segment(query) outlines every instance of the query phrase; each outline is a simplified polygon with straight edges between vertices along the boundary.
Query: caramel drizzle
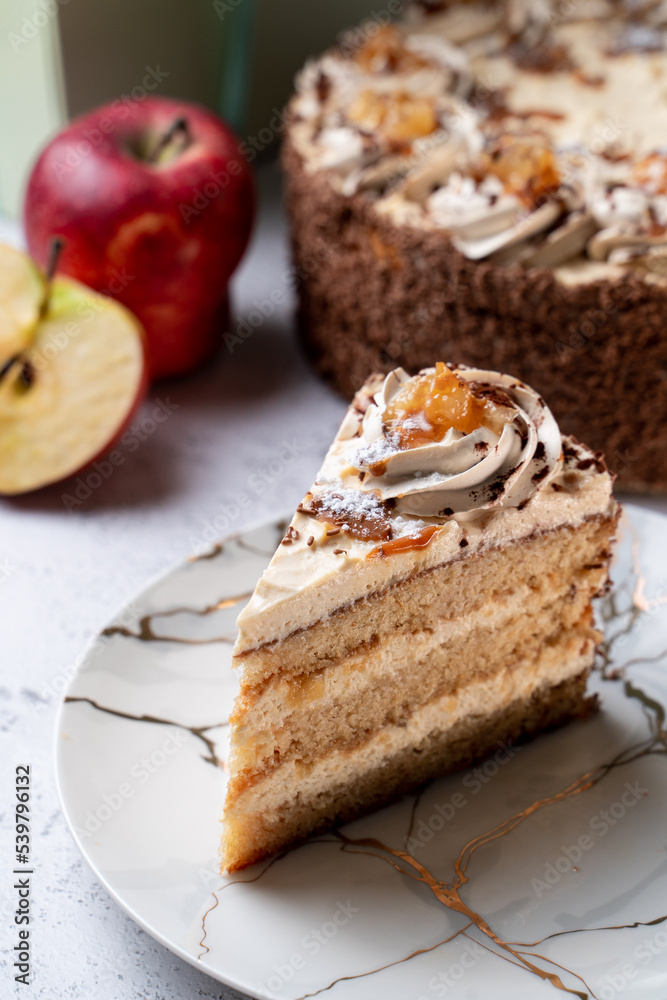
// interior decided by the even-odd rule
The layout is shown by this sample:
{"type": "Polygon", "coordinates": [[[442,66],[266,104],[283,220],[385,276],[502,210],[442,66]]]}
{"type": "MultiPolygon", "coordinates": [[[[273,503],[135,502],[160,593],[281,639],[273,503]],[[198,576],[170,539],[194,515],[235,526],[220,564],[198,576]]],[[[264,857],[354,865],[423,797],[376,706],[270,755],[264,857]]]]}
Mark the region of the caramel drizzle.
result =
{"type": "Polygon", "coordinates": [[[189,726],[180,722],[146,714],[136,715],[102,705],[90,697],[82,697],[68,696],[63,700],[67,703],[84,703],[88,704],[98,711],[126,720],[176,727],[188,731],[205,745],[208,751],[209,756],[201,755],[203,760],[221,769],[226,771],[226,763],[216,755],[216,742],[206,734],[211,730],[229,726],[229,721],[202,726],[189,726]]]}
{"type": "Polygon", "coordinates": [[[250,598],[252,591],[222,599],[213,604],[201,609],[185,606],[178,607],[163,611],[152,612],[141,617],[138,624],[139,628],[136,632],[125,626],[116,625],[105,628],[101,634],[106,637],[120,635],[144,642],[155,642],[159,641],[191,645],[203,645],[219,643],[233,644],[235,640],[233,635],[222,636],[205,639],[197,639],[157,634],[154,630],[154,623],[156,619],[176,616],[182,614],[188,614],[203,617],[224,609],[233,607],[250,598]]]}

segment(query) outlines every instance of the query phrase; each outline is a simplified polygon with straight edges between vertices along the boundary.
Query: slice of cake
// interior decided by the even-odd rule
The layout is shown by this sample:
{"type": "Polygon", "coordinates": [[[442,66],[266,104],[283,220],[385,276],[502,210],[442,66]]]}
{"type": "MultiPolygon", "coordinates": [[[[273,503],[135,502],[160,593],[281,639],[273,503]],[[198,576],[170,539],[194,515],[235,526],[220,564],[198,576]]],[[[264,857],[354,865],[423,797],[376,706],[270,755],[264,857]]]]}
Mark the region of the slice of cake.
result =
{"type": "Polygon", "coordinates": [[[438,357],[455,357],[471,365],[512,371],[546,396],[562,429],[603,450],[624,489],[667,491],[667,339],[662,332],[667,305],[667,155],[663,125],[667,111],[667,4],[645,0],[577,0],[557,3],[546,0],[425,0],[401,6],[406,13],[398,23],[381,25],[375,15],[303,68],[287,111],[283,156],[302,338],[315,367],[349,399],[371,373],[401,366],[414,372],[438,357]]]}
{"type": "Polygon", "coordinates": [[[234,659],[242,680],[232,716],[230,775],[224,815],[223,867],[235,871],[331,825],[365,813],[434,777],[482,758],[502,741],[521,740],[587,711],[585,686],[599,636],[593,622],[591,599],[605,587],[618,507],[611,495],[612,479],[601,458],[571,438],[564,438],[542,397],[507,374],[465,368],[453,370],[440,363],[412,378],[400,369],[370,379],[352,402],[315,482],[306,495],[248,605],[239,616],[234,659]]]}

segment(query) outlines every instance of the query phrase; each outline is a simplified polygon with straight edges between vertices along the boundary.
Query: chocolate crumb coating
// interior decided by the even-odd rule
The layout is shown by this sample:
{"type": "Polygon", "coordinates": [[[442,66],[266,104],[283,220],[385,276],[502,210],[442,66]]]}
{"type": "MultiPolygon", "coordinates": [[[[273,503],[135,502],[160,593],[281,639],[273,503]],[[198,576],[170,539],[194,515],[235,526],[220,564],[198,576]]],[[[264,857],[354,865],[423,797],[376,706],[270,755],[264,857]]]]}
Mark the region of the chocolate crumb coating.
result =
{"type": "Polygon", "coordinates": [[[368,194],[343,195],[334,189],[324,172],[308,172],[289,139],[289,126],[283,149],[286,195],[299,297],[298,314],[301,340],[315,369],[343,395],[349,399],[374,371],[386,372],[400,365],[412,374],[440,359],[453,357],[469,365],[513,373],[545,396],[563,432],[585,439],[595,450],[603,450],[621,489],[656,492],[667,491],[667,337],[664,332],[667,309],[667,287],[646,280],[629,270],[619,279],[567,286],[558,282],[551,270],[469,260],[454,248],[445,231],[427,231],[395,225],[375,212],[368,194]]]}

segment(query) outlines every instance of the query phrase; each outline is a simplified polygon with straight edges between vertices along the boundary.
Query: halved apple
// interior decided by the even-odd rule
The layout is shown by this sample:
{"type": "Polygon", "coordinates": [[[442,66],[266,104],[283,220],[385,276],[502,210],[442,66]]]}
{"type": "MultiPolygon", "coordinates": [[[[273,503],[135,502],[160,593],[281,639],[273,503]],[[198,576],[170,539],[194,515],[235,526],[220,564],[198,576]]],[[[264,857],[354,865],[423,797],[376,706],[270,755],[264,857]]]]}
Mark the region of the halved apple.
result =
{"type": "Polygon", "coordinates": [[[6,245],[0,245],[0,366],[10,357],[26,347],[31,333],[37,320],[40,308],[45,292],[45,281],[36,266],[24,253],[6,245]]]}
{"type": "Polygon", "coordinates": [[[146,392],[149,379],[143,329],[134,316],[119,303],[69,279],[55,278],[49,288],[37,273],[29,259],[6,247],[0,247],[0,297],[0,313],[4,317],[0,333],[0,494],[12,495],[34,490],[80,471],[114,445],[131,421],[146,392]]]}

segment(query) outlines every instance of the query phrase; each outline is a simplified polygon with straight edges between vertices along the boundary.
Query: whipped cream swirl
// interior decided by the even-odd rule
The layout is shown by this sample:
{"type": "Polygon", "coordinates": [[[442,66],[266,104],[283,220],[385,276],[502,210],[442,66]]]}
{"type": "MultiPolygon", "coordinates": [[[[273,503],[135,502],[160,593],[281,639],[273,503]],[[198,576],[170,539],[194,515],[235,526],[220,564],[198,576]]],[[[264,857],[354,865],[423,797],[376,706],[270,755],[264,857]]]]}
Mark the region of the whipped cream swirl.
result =
{"type": "MultiPolygon", "coordinates": [[[[401,447],[400,437],[387,425],[384,417],[388,407],[410,378],[403,369],[399,368],[389,374],[366,411],[361,428],[361,437],[349,442],[349,461],[352,466],[365,474],[359,489],[377,494],[383,501],[394,499],[399,512],[421,517],[442,516],[518,505],[527,500],[558,471],[562,460],[561,436],[557,423],[542,398],[532,389],[515,378],[497,372],[463,368],[454,373],[472,387],[476,394],[496,388],[503,422],[502,431],[483,425],[466,434],[450,427],[441,439],[414,447],[401,447]]],[[[435,369],[426,369],[417,377],[431,375],[435,369]]]]}

